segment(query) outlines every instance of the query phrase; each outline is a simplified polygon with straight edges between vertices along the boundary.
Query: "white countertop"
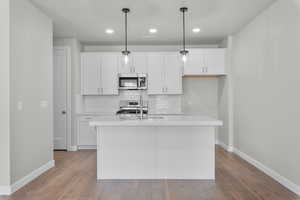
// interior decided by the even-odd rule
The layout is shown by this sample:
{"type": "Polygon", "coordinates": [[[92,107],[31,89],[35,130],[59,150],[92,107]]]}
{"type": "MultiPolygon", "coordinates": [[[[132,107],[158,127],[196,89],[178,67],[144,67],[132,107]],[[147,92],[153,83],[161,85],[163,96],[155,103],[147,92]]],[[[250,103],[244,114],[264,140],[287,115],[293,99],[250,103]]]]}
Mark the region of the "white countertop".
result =
{"type": "Polygon", "coordinates": [[[147,118],[142,120],[136,119],[121,119],[117,116],[103,116],[95,117],[90,121],[90,125],[93,126],[101,127],[110,126],[119,126],[117,127],[124,126],[209,126],[207,127],[216,126],[222,126],[223,122],[219,120],[210,117],[194,115],[151,115],[147,118]]]}

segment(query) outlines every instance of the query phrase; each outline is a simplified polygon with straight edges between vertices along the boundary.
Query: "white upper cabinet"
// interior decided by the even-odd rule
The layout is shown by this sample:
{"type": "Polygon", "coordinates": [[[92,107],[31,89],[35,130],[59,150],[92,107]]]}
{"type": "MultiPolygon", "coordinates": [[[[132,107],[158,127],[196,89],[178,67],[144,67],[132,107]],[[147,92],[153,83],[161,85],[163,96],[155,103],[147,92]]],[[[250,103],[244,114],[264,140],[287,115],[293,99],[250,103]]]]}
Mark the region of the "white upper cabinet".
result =
{"type": "Polygon", "coordinates": [[[132,53],[132,67],[133,73],[142,73],[146,74],[147,73],[148,63],[147,57],[146,53],[142,53],[141,51],[141,53],[137,52],[138,53],[132,53]]]}
{"type": "Polygon", "coordinates": [[[182,82],[183,68],[183,64],[181,60],[180,59],[180,55],[179,57],[178,53],[171,53],[166,55],[165,56],[165,93],[170,94],[182,94],[182,82]]]}
{"type": "Polygon", "coordinates": [[[129,55],[129,62],[126,64],[125,65],[124,58],[121,54],[119,57],[119,73],[147,73],[147,57],[146,53],[138,52],[134,52],[129,55]]]}
{"type": "Polygon", "coordinates": [[[151,53],[147,55],[148,59],[148,95],[171,94],[182,94],[182,66],[179,57],[176,53],[151,53]]]}
{"type": "Polygon", "coordinates": [[[82,95],[118,95],[118,74],[117,76],[118,70],[118,59],[117,54],[111,53],[81,53],[81,79],[82,95]]]}
{"type": "Polygon", "coordinates": [[[165,84],[164,85],[165,78],[164,61],[164,57],[162,54],[156,53],[151,53],[147,55],[148,59],[148,94],[152,95],[157,94],[164,94],[164,90],[165,84]]]}
{"type": "Polygon", "coordinates": [[[121,53],[118,56],[118,73],[133,73],[133,59],[131,53],[129,56],[129,60],[127,64],[125,64],[124,57],[121,53]]]}
{"type": "Polygon", "coordinates": [[[97,95],[99,94],[100,74],[100,58],[98,54],[96,53],[82,53],[81,56],[81,87],[82,95],[97,95]]]}
{"type": "Polygon", "coordinates": [[[101,70],[100,75],[101,73],[101,83],[100,87],[102,91],[102,95],[118,95],[118,62],[117,55],[112,53],[106,53],[108,54],[103,53],[105,54],[101,54],[101,70]]]}
{"type": "Polygon", "coordinates": [[[187,61],[184,66],[184,75],[224,75],[225,73],[225,56],[226,50],[224,49],[190,49],[189,52],[187,61]]]}

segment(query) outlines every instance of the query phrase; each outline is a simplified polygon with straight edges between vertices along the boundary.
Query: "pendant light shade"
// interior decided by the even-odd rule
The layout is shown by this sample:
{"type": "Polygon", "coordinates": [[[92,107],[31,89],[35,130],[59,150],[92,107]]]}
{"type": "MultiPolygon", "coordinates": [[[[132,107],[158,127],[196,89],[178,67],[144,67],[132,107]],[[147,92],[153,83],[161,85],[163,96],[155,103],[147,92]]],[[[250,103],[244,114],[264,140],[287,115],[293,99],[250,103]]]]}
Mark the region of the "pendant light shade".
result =
{"type": "Polygon", "coordinates": [[[186,40],[185,36],[186,38],[185,33],[185,14],[188,10],[188,8],[186,7],[181,7],[180,10],[181,13],[182,11],[183,23],[183,30],[182,28],[183,32],[183,48],[180,52],[180,53],[182,57],[182,61],[185,62],[187,61],[187,56],[189,52],[186,49],[186,41],[184,40],[186,40]]]}
{"type": "Polygon", "coordinates": [[[122,51],[123,57],[124,55],[124,63],[127,64],[128,64],[129,60],[129,57],[130,51],[128,51],[127,46],[128,46],[127,31],[127,15],[130,11],[130,9],[128,8],[123,8],[122,11],[125,15],[125,50],[122,51]]]}

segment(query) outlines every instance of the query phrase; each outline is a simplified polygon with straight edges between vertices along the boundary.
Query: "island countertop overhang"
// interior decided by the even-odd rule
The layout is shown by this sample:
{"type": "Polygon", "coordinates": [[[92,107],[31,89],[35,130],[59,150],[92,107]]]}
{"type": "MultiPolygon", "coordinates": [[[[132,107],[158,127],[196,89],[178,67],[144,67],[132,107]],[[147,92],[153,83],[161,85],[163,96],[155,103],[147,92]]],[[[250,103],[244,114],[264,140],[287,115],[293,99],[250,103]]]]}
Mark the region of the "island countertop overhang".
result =
{"type": "Polygon", "coordinates": [[[99,127],[108,127],[116,126],[114,127],[139,126],[190,126],[188,127],[194,126],[211,127],[215,127],[222,126],[223,122],[219,120],[209,117],[205,116],[185,115],[177,115],[179,116],[170,115],[156,116],[158,115],[154,116],[149,116],[148,118],[140,120],[141,119],[132,119],[128,120],[124,119],[121,119],[117,116],[96,117],[92,120],[90,122],[90,126],[99,127]]]}

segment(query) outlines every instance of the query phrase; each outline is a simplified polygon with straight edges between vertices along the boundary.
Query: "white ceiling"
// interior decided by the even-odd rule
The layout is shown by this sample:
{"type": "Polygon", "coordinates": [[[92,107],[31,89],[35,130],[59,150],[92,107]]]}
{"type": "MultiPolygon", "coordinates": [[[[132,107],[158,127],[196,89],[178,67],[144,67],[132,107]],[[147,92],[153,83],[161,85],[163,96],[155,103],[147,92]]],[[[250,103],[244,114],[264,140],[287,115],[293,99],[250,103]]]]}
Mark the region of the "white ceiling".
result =
{"type": "Polygon", "coordinates": [[[123,44],[124,24],[124,16],[121,10],[124,6],[131,9],[128,19],[129,44],[178,44],[181,40],[181,27],[182,19],[179,10],[180,6],[186,6],[190,9],[187,14],[187,40],[188,44],[214,44],[219,42],[228,35],[237,31],[275,0],[170,0],[30,0],[54,20],[54,37],[76,37],[82,42],[88,44],[123,44]],[[150,35],[147,30],[153,27],[157,28],[159,32],[155,35],[150,35]],[[109,36],[105,32],[105,28],[111,28],[115,30],[115,34],[109,36]],[[202,31],[198,34],[194,34],[191,30],[194,27],[200,27],[202,31]]]}

